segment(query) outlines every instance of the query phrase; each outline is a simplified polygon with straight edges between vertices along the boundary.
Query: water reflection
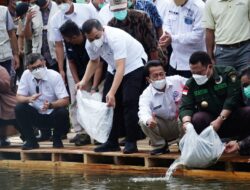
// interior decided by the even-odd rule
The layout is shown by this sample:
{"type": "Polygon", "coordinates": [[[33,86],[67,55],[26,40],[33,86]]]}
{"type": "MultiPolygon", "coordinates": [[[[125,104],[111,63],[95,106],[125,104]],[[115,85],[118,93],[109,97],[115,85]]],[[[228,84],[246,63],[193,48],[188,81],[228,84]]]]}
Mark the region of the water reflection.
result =
{"type": "Polygon", "coordinates": [[[0,168],[0,189],[3,190],[76,190],[74,189],[83,190],[162,190],[169,189],[173,190],[205,189],[203,190],[217,189],[215,190],[224,189],[234,190],[237,189],[246,190],[250,189],[250,181],[233,181],[209,180],[198,178],[194,178],[174,177],[168,182],[162,180],[164,176],[144,174],[127,174],[110,171],[111,172],[89,171],[57,170],[31,170],[26,168],[24,169],[0,168]]]}

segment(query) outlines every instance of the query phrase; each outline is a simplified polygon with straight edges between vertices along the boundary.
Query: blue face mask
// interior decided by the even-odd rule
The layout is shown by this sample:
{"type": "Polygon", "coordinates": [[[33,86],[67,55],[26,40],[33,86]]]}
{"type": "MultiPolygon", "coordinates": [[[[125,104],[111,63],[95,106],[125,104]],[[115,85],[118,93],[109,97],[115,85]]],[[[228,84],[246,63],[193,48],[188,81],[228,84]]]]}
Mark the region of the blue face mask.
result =
{"type": "Polygon", "coordinates": [[[107,4],[105,2],[103,3],[98,4],[98,8],[101,9],[107,4]]]}
{"type": "Polygon", "coordinates": [[[244,87],[243,91],[245,96],[250,99],[250,85],[246,86],[248,87],[244,87]]]}
{"type": "Polygon", "coordinates": [[[128,8],[132,7],[133,4],[132,1],[127,1],[128,7],[128,8]]]}
{"type": "Polygon", "coordinates": [[[127,14],[127,9],[124,10],[113,12],[114,13],[114,17],[118,20],[122,21],[126,18],[127,14]]]}

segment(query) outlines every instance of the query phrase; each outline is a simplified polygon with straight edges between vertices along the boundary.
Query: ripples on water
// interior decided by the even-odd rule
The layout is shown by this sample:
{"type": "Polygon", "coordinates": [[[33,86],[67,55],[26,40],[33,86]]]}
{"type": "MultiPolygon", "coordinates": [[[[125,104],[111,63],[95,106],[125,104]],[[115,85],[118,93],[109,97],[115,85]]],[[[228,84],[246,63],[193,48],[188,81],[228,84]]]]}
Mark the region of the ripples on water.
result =
{"type": "Polygon", "coordinates": [[[0,190],[166,190],[171,189],[178,190],[201,189],[208,190],[213,189],[217,190],[221,189],[238,190],[250,190],[250,181],[231,181],[209,180],[198,178],[174,177],[167,182],[164,176],[137,174],[125,174],[114,172],[81,171],[61,170],[37,170],[0,168],[0,190]]]}

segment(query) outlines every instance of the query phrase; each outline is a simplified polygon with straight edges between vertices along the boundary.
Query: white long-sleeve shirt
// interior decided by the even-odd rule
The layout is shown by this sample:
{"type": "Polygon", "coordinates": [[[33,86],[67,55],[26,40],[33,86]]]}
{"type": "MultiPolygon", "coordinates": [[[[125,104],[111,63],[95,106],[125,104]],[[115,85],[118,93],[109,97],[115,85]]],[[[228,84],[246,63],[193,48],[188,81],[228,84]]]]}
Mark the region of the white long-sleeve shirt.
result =
{"type": "Polygon", "coordinates": [[[163,119],[170,119],[177,118],[178,114],[178,108],[182,95],[182,90],[187,80],[187,79],[178,75],[176,75],[172,76],[166,77],[166,81],[167,85],[164,92],[159,91],[154,88],[151,84],[146,88],[140,97],[139,102],[139,110],[138,114],[139,118],[139,121],[146,125],[147,121],[152,118],[153,113],[157,116],[163,119]]]}
{"type": "Polygon", "coordinates": [[[205,32],[201,24],[204,7],[204,2],[201,0],[188,0],[185,5],[181,6],[176,6],[173,0],[169,0],[167,8],[168,9],[164,18],[164,31],[170,33],[172,39],[172,43],[171,43],[173,50],[172,54],[170,58],[170,64],[174,69],[179,70],[190,70],[189,65],[189,59],[192,53],[196,51],[205,51],[205,32]]]}

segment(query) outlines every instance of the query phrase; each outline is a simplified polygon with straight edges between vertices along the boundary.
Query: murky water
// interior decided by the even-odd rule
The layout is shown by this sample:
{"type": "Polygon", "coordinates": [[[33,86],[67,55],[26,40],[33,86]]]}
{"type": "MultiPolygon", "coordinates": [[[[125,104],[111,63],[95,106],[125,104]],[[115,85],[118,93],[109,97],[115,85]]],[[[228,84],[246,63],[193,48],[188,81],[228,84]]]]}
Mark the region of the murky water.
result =
{"type": "Polygon", "coordinates": [[[145,174],[128,174],[113,172],[114,171],[106,172],[88,171],[56,170],[36,170],[22,169],[0,168],[0,190],[166,190],[170,189],[173,190],[184,190],[195,189],[199,190],[201,189],[208,190],[213,189],[217,190],[221,189],[238,190],[250,190],[250,181],[233,181],[211,180],[199,178],[175,177],[171,178],[167,183],[164,176],[145,174]]]}

